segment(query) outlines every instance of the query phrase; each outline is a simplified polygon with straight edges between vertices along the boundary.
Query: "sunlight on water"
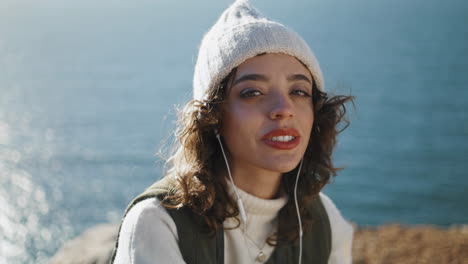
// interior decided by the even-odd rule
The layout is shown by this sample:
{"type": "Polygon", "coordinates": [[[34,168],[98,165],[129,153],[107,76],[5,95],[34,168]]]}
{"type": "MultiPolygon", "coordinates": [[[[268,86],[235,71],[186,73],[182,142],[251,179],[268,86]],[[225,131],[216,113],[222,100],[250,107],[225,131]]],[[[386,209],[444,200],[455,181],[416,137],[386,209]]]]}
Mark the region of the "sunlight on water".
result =
{"type": "MultiPolygon", "coordinates": [[[[28,172],[20,168],[19,163],[23,157],[20,151],[2,146],[0,150],[0,230],[1,238],[0,256],[6,260],[8,259],[8,263],[15,262],[23,262],[29,259],[27,249],[32,240],[42,239],[43,237],[36,235],[40,232],[39,221],[40,217],[47,214],[49,208],[45,196],[44,192],[41,187],[33,182],[32,177],[28,172]]],[[[6,261],[1,263],[7,263],[6,261]]]]}
{"type": "MultiPolygon", "coordinates": [[[[88,206],[91,201],[85,201],[84,197],[93,197],[99,201],[98,195],[102,193],[105,186],[101,177],[95,177],[81,168],[83,162],[88,162],[92,164],[103,157],[94,150],[75,142],[64,143],[64,135],[58,135],[54,128],[49,127],[51,120],[37,112],[33,113],[25,106],[20,107],[10,102],[17,102],[21,97],[19,92],[7,94],[0,99],[0,171],[0,263],[16,264],[25,263],[46,263],[47,259],[67,240],[76,234],[76,225],[71,224],[70,219],[88,219],[92,221],[96,217],[110,221],[118,221],[121,215],[120,210],[111,209],[100,211],[99,202],[93,204],[97,205],[95,212],[91,215],[82,214],[82,208],[88,206]],[[79,171],[77,181],[88,173],[90,177],[86,185],[76,185],[68,179],[75,179],[72,172],[75,168],[79,171]],[[63,185],[68,180],[68,187],[63,185]],[[2,112],[5,108],[9,112],[2,112]]],[[[116,175],[118,170],[123,171],[110,164],[106,170],[105,174],[116,175]]]]}
{"type": "Polygon", "coordinates": [[[0,145],[6,145],[9,143],[10,139],[10,128],[8,124],[0,120],[0,145]]]}
{"type": "Polygon", "coordinates": [[[54,139],[54,133],[52,129],[39,130],[32,125],[32,115],[28,113],[9,115],[1,114],[3,120],[0,120],[0,263],[28,263],[33,259],[38,263],[44,263],[50,253],[49,245],[56,243],[53,239],[61,236],[64,230],[60,226],[65,220],[57,218],[53,221],[57,224],[50,225],[50,217],[55,215],[51,214],[48,195],[41,180],[39,167],[41,163],[46,164],[52,160],[54,153],[53,144],[49,144],[54,139]]]}

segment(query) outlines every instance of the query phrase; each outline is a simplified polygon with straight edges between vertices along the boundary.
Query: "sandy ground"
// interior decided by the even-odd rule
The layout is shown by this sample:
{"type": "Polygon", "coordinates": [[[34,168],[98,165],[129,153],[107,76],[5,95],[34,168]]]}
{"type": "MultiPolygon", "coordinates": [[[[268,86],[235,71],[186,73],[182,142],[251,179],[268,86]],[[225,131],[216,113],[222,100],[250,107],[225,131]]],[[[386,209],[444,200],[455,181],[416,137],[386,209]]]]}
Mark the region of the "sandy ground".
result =
{"type": "MultiPolygon", "coordinates": [[[[353,264],[360,264],[433,264],[468,264],[468,225],[454,226],[447,228],[440,228],[432,226],[404,226],[395,224],[376,227],[355,227],[356,231],[353,246],[353,264]]],[[[91,228],[81,235],[65,244],[50,261],[51,264],[108,264],[116,236],[118,226],[114,224],[106,224],[91,228]]]]}

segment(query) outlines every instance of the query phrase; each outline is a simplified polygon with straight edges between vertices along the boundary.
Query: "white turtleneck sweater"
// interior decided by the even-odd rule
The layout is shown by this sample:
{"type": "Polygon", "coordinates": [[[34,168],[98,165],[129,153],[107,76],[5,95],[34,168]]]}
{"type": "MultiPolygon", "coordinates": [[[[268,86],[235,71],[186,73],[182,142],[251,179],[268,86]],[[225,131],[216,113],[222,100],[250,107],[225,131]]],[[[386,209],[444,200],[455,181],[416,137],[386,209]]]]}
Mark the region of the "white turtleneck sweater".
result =
{"type": "MultiPolygon", "coordinates": [[[[178,236],[175,223],[156,197],[139,202],[128,212],[123,221],[119,238],[119,245],[114,264],[155,264],[162,263],[181,264],[185,263],[178,246],[178,236]]],[[[283,196],[273,200],[260,199],[237,188],[244,205],[247,216],[246,235],[242,232],[242,228],[224,229],[224,255],[226,264],[252,263],[260,264],[257,257],[261,250],[266,256],[265,260],[270,257],[274,249],[264,241],[277,229],[277,215],[279,211],[287,202],[287,197],[283,196]]],[[[331,200],[325,194],[319,193],[330,220],[332,235],[332,246],[329,264],[350,264],[352,260],[351,255],[351,248],[353,233],[353,228],[342,216],[331,200]]],[[[223,223],[224,227],[234,227],[237,222],[231,218],[223,223]]],[[[230,193],[234,192],[231,187],[230,193]]]]}

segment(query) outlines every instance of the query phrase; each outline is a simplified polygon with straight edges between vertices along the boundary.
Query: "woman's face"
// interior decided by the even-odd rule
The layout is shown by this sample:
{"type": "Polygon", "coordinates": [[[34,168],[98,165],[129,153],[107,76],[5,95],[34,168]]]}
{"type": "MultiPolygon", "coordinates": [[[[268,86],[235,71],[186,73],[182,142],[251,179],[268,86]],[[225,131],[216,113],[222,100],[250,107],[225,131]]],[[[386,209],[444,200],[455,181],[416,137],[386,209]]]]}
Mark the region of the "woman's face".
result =
{"type": "Polygon", "coordinates": [[[231,164],[233,171],[250,171],[261,170],[282,173],[290,171],[296,167],[302,158],[308,143],[314,119],[312,100],[312,76],[306,67],[294,57],[287,55],[274,53],[261,55],[247,60],[239,66],[233,79],[229,81],[230,85],[227,90],[226,102],[223,106],[221,133],[230,153],[231,164]]]}

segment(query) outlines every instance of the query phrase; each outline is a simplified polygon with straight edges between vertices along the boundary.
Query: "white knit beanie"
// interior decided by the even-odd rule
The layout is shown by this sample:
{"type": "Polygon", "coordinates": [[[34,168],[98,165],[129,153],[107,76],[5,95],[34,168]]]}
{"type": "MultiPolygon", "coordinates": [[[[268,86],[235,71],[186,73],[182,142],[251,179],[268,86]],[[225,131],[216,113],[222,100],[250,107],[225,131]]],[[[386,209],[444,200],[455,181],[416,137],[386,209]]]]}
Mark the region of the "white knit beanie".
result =
{"type": "Polygon", "coordinates": [[[236,67],[248,59],[256,56],[262,53],[281,53],[294,56],[307,66],[313,77],[318,89],[324,92],[324,83],[322,74],[317,60],[313,53],[307,44],[297,33],[281,24],[270,20],[264,17],[255,9],[250,4],[248,0],[236,0],[229,8],[224,11],[218,20],[213,26],[205,35],[200,45],[198,57],[195,67],[193,85],[193,98],[201,101],[207,99],[208,91],[215,89],[226,76],[236,67]]]}

